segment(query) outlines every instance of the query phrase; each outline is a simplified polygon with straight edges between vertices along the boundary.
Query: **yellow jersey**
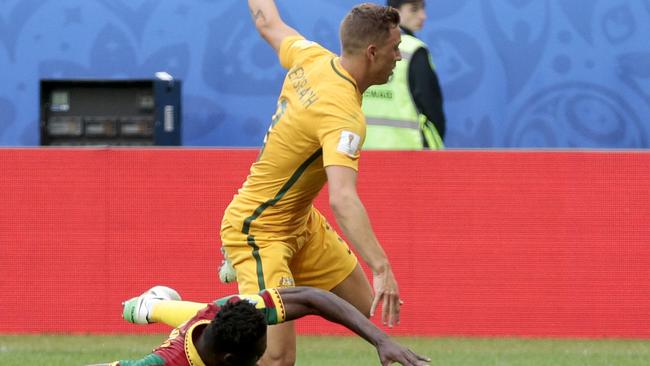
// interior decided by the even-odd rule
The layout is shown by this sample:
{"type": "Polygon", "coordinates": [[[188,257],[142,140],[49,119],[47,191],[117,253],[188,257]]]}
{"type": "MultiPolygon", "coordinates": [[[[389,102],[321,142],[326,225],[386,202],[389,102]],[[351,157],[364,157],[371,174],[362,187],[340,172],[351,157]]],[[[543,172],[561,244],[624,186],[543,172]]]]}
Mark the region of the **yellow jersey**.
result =
{"type": "Polygon", "coordinates": [[[257,161],[252,166],[245,182],[226,210],[224,218],[235,228],[246,234],[267,233],[274,235],[289,235],[297,233],[305,224],[313,201],[327,180],[324,167],[332,165],[345,166],[357,170],[361,147],[365,138],[366,124],[361,108],[362,97],[354,80],[341,66],[337,56],[323,47],[300,36],[291,36],[283,40],[279,52],[279,58],[282,66],[288,69],[278,101],[278,106],[257,161]]]}

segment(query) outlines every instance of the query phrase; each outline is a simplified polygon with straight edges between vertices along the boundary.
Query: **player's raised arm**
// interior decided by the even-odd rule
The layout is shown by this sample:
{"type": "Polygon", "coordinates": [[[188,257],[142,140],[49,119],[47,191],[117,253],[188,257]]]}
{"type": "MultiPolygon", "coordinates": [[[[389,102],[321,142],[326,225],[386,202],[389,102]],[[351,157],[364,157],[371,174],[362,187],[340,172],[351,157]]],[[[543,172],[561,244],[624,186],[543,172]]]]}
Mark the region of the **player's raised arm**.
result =
{"type": "Polygon", "coordinates": [[[261,36],[278,52],[282,41],[286,37],[299,34],[296,30],[286,25],[280,16],[274,1],[272,0],[248,0],[248,3],[252,18],[257,29],[261,36]]]}
{"type": "Polygon", "coordinates": [[[382,365],[390,365],[396,362],[406,366],[428,366],[429,358],[421,356],[391,340],[389,336],[378,328],[354,307],[334,294],[316,288],[304,287],[278,288],[286,312],[286,320],[293,320],[308,315],[318,315],[328,320],[342,325],[353,331],[376,347],[382,365]]]}

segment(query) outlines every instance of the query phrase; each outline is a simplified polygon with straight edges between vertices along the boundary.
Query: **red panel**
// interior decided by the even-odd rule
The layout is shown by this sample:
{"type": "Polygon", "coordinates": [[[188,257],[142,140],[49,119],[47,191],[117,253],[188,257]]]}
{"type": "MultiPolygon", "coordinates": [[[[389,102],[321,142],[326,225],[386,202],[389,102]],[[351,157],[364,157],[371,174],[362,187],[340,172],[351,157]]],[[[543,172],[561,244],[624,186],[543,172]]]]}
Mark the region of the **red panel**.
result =
{"type": "MultiPolygon", "coordinates": [[[[405,300],[402,323],[390,333],[421,335],[487,335],[621,337],[650,338],[650,154],[638,152],[445,152],[365,152],[361,167],[360,192],[377,233],[392,260],[405,300]]],[[[217,277],[220,220],[222,212],[245,177],[257,150],[0,149],[0,333],[79,332],[101,333],[165,331],[163,326],[136,327],[122,322],[120,301],[160,282],[178,288],[187,299],[206,301],[234,292],[236,286],[219,284],[217,277]]],[[[300,332],[342,334],[341,328],[316,319],[299,321],[300,332]]],[[[316,203],[333,222],[325,196],[316,203]]]]}

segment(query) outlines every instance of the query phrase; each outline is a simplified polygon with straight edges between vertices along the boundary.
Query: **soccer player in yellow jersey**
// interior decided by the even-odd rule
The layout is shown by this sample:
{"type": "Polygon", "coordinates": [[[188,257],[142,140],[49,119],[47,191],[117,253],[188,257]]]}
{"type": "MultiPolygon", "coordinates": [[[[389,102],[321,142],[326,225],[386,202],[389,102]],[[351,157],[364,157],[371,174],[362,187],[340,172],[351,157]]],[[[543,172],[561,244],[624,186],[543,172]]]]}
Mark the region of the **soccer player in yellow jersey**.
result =
{"type": "MultiPolygon", "coordinates": [[[[365,136],[366,124],[361,108],[361,95],[370,85],[386,83],[397,61],[401,59],[398,46],[400,42],[399,15],[395,9],[371,4],[358,5],[347,14],[340,27],[342,55],[338,56],[315,43],[304,39],[298,32],[283,22],[273,0],[249,0],[248,4],[256,27],[261,35],[278,53],[280,62],[288,71],[264,145],[245,182],[225,212],[221,229],[222,248],[235,269],[240,293],[256,293],[267,288],[310,286],[330,291],[347,301],[367,316],[371,316],[381,301],[382,307],[382,321],[390,327],[398,323],[401,302],[397,283],[386,255],[372,229],[368,216],[355,188],[361,148],[365,136]],[[373,271],[372,287],[349,248],[311,203],[327,181],[329,189],[329,202],[338,223],[346,237],[373,271]]],[[[296,356],[294,327],[291,322],[269,327],[267,350],[259,365],[294,365],[296,356]]]]}

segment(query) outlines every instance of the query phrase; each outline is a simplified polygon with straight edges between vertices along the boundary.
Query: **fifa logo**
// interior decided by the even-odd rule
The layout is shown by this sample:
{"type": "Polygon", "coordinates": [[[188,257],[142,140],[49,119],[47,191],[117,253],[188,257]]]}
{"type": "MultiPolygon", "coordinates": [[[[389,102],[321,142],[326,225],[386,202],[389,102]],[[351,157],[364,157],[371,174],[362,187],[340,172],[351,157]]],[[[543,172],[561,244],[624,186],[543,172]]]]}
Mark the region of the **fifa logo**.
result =
{"type": "Polygon", "coordinates": [[[294,279],[291,277],[281,277],[279,282],[278,287],[282,288],[283,287],[294,287],[295,285],[294,279]]]}

